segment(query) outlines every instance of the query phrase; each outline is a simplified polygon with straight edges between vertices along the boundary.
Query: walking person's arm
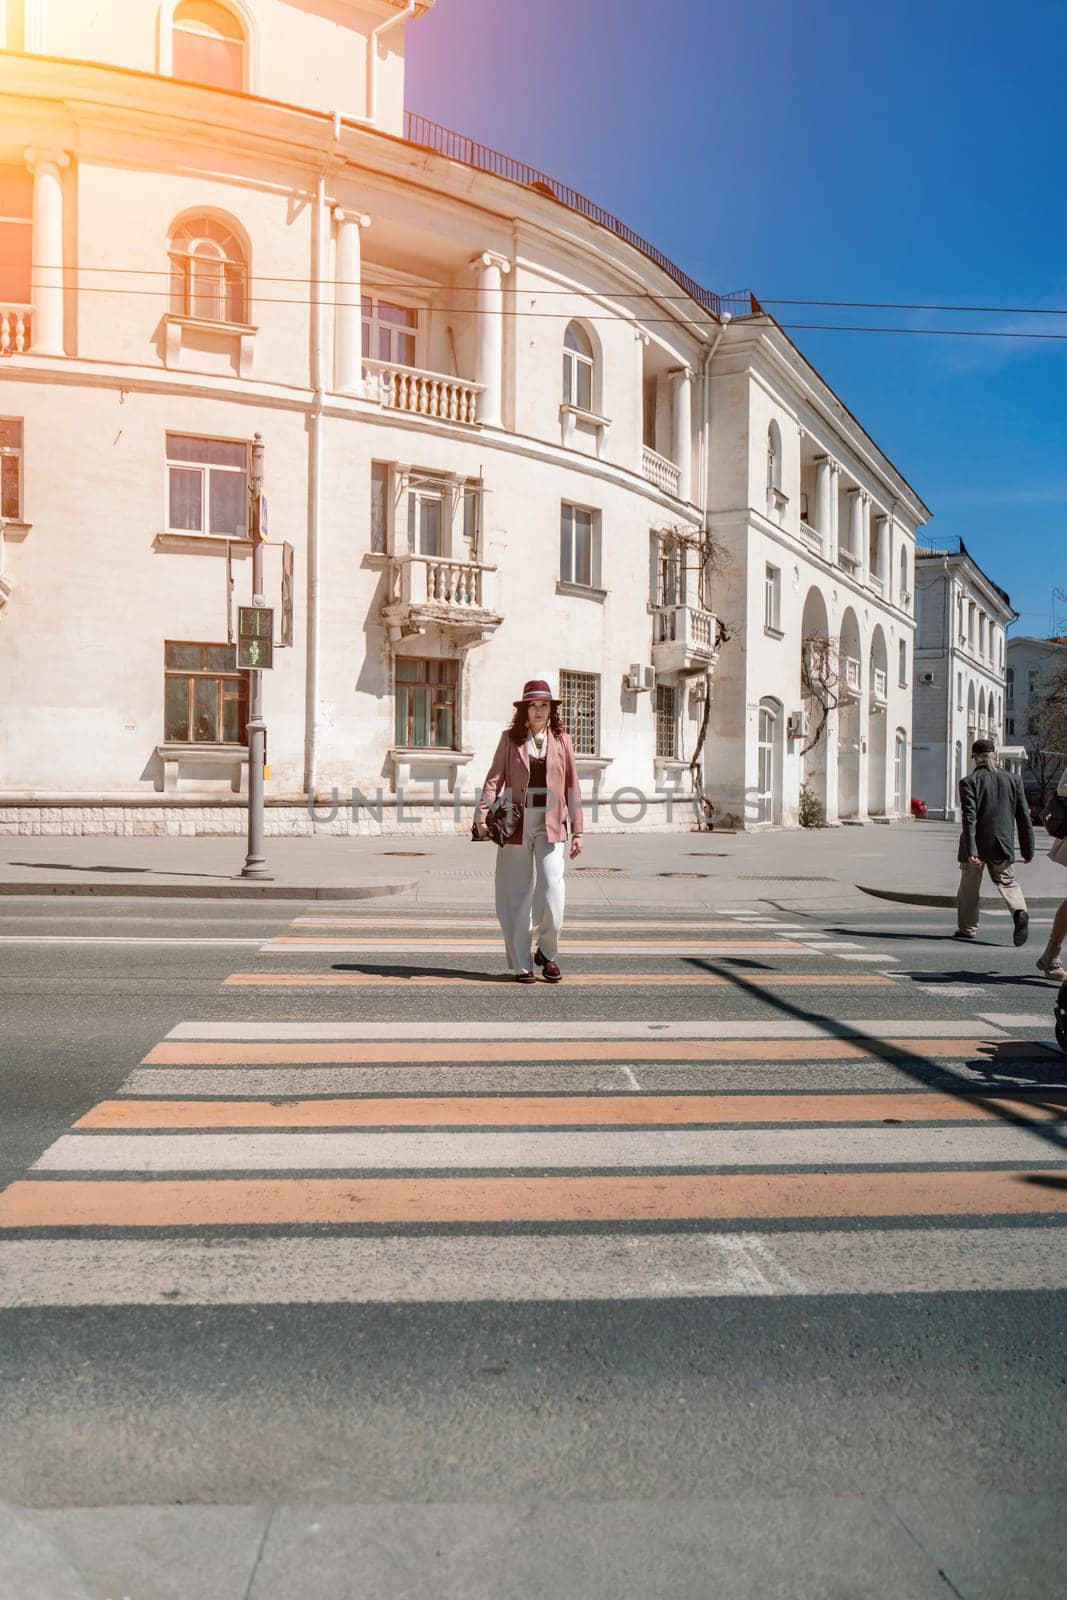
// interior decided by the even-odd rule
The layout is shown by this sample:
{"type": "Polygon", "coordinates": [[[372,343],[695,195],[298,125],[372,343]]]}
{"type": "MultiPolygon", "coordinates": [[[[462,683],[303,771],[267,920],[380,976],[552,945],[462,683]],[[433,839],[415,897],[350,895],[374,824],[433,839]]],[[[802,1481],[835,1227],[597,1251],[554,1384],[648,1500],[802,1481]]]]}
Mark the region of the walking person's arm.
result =
{"type": "Polygon", "coordinates": [[[565,757],[565,797],[571,838],[569,855],[572,860],[581,852],[584,818],[579,781],[572,743],[569,736],[564,735],[565,757]]]}
{"type": "Polygon", "coordinates": [[[484,838],[486,819],[489,809],[504,787],[506,782],[509,735],[506,731],[501,735],[482,789],[481,798],[475,812],[475,826],[480,836],[484,838]]]}
{"type": "Polygon", "coordinates": [[[1015,805],[1015,817],[1022,859],[1027,863],[1033,860],[1035,853],[1035,836],[1022,782],[1018,775],[1013,775],[1013,782],[1015,805]]]}
{"type": "Polygon", "coordinates": [[[965,777],[960,780],[959,787],[962,833],[960,859],[980,864],[980,858],[977,853],[976,837],[977,807],[975,788],[970,777],[965,777]]]}

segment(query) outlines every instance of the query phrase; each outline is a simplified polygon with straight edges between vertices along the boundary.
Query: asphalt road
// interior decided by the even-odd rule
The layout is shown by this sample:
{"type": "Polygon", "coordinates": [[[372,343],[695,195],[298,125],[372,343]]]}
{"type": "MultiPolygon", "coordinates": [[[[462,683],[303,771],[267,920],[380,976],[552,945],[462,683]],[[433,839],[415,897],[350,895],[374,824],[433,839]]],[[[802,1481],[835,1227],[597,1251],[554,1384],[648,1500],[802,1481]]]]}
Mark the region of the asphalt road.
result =
{"type": "Polygon", "coordinates": [[[89,1596],[146,1600],[361,1596],[698,1596],[1058,1598],[1067,1564],[1064,1431],[1067,1058],[1049,1047],[1054,989],[1032,969],[1045,925],[1017,952],[1005,916],[986,917],[981,943],[955,944],[943,913],[876,908],[843,921],[778,913],[772,902],[686,917],[586,912],[572,923],[562,986],[485,983],[501,962],[481,906],[430,917],[397,907],[48,900],[0,902],[0,1379],[0,1494],[64,1552],[89,1596]]]}

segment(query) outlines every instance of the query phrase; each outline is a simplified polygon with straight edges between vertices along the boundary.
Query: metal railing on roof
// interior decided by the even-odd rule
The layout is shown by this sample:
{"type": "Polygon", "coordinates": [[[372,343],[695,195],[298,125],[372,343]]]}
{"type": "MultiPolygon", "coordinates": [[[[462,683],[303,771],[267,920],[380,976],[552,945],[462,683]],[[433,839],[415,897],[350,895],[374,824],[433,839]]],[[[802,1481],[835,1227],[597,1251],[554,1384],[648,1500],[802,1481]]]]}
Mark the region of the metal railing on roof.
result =
{"type": "Polygon", "coordinates": [[[536,169],[413,112],[405,111],[404,137],[410,143],[479,170],[524,186],[553,199],[608,230],[639,251],[671,277],[703,310],[720,320],[724,312],[735,318],[758,314],[757,303],[748,291],[722,296],[701,286],[660,250],[616,217],[583,195],[536,169]]]}

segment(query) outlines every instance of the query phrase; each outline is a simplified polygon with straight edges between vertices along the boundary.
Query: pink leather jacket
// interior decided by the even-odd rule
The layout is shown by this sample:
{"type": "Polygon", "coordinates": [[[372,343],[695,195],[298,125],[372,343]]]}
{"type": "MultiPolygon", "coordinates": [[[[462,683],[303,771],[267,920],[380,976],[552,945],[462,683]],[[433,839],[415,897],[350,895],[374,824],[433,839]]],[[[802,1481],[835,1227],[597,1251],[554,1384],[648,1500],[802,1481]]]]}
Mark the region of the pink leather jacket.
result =
{"type": "MultiPolygon", "coordinates": [[[[576,837],[583,832],[583,814],[579,782],[571,739],[566,733],[557,735],[550,732],[548,738],[546,775],[548,795],[545,815],[547,836],[551,843],[563,842],[569,834],[576,837]]],[[[506,730],[501,736],[485,781],[482,798],[475,819],[483,824],[491,804],[502,794],[507,792],[520,812],[519,823],[509,839],[509,843],[522,843],[526,794],[530,779],[529,758],[525,742],[516,745],[506,730]]]]}

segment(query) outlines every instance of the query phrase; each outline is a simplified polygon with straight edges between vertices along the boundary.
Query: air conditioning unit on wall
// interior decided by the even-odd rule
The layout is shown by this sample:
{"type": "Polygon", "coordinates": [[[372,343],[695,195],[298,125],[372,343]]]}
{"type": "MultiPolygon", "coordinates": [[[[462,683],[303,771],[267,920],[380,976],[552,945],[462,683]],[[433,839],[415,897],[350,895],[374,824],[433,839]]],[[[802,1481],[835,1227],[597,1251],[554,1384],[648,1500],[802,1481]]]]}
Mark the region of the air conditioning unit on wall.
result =
{"type": "Polygon", "coordinates": [[[627,691],[638,693],[647,692],[651,693],[655,687],[655,669],[650,666],[643,666],[639,663],[632,663],[628,671],[624,676],[624,686],[627,691]]]}
{"type": "Polygon", "coordinates": [[[918,674],[918,682],[922,684],[931,685],[936,681],[934,672],[930,671],[925,671],[918,674]]]}

